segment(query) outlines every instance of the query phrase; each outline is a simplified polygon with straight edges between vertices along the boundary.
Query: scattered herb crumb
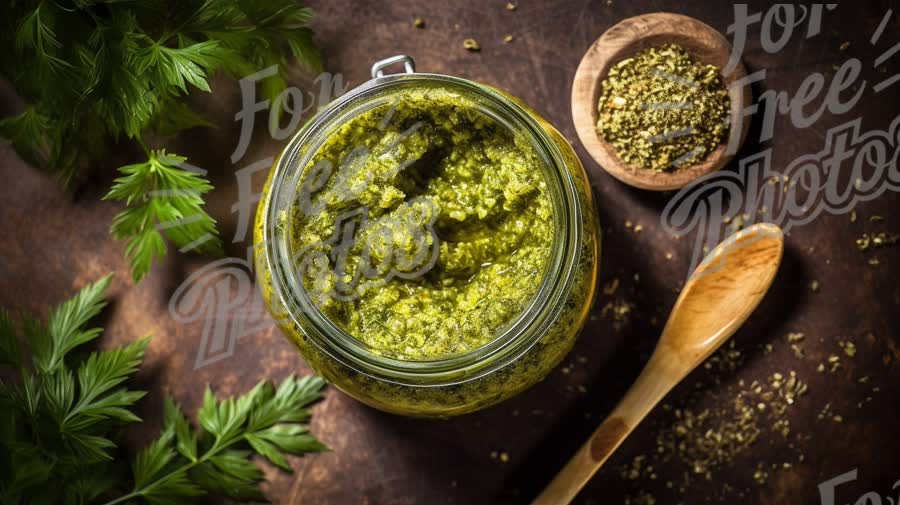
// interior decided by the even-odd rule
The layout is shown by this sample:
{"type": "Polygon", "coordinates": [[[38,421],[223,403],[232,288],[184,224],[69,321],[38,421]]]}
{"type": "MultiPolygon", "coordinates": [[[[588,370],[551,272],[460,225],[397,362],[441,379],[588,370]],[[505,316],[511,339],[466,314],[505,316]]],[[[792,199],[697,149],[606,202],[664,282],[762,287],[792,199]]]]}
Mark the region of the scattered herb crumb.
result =
{"type": "MultiPolygon", "coordinates": [[[[802,435],[792,432],[788,412],[792,405],[807,392],[807,386],[794,371],[772,374],[767,380],[748,383],[742,380],[719,390],[702,387],[710,382],[721,384],[733,375],[744,363],[744,356],[731,341],[728,346],[721,349],[702,366],[707,373],[689,396],[676,404],[662,404],[666,418],[656,428],[656,448],[647,453],[636,456],[630,463],[619,468],[622,478],[641,486],[656,480],[665,475],[676,476],[675,480],[666,480],[665,486],[672,494],[683,496],[695,482],[703,482],[713,479],[717,470],[728,468],[761,440],[783,439],[787,447],[796,452],[797,460],[802,461],[803,457],[798,444],[806,439],[802,435]]],[[[772,472],[785,467],[783,459],[776,464],[760,463],[754,471],[755,479],[764,483],[772,472]]],[[[636,497],[649,495],[643,489],[636,489],[628,503],[640,503],[636,497]]],[[[725,493],[735,493],[735,488],[726,483],[722,486],[725,493]]],[[[665,502],[684,503],[676,498],[665,502]]]]}
{"type": "Polygon", "coordinates": [[[865,252],[871,249],[890,246],[897,244],[900,239],[900,235],[883,232],[871,234],[865,233],[856,240],[856,246],[861,252],[865,252]]]}
{"type": "Polygon", "coordinates": [[[787,338],[788,342],[799,342],[805,339],[805,335],[804,333],[796,332],[792,332],[787,335],[787,338]]]}
{"type": "Polygon", "coordinates": [[[768,472],[764,470],[758,468],[755,472],[753,476],[754,480],[760,485],[765,484],[769,476],[768,472]]]}
{"type": "Polygon", "coordinates": [[[616,277],[607,282],[603,287],[603,291],[605,295],[610,295],[614,294],[617,289],[619,285],[619,279],[616,277]]]}
{"type": "MultiPolygon", "coordinates": [[[[770,444],[777,436],[778,444],[791,452],[774,461],[759,460],[750,470],[754,483],[767,487],[780,471],[791,471],[796,463],[801,464],[806,460],[804,451],[812,439],[809,433],[798,431],[791,423],[791,409],[812,410],[810,406],[793,406],[807,400],[808,385],[795,370],[771,373],[765,379],[753,380],[738,379],[733,375],[744,363],[744,354],[731,342],[703,364],[704,371],[689,394],[678,399],[676,404],[662,404],[663,417],[654,428],[656,447],[635,457],[628,463],[620,467],[621,478],[632,483],[625,504],[662,503],[685,503],[684,499],[694,485],[723,477],[722,470],[729,472],[740,457],[742,461],[759,444],[770,444]],[[661,478],[671,496],[652,496],[643,488],[661,478]],[[719,386],[709,389],[710,382],[719,386]]],[[[865,400],[845,405],[826,403],[817,415],[821,422],[841,424],[848,418],[840,410],[854,406],[861,409],[871,401],[878,388],[869,384],[875,380],[868,375],[854,379],[848,375],[835,376],[835,381],[844,376],[851,383],[871,391],[861,392],[865,400]]],[[[855,357],[857,350],[855,344],[847,337],[836,342],[842,351],[831,355],[817,367],[820,373],[829,369],[833,373],[841,367],[841,356],[855,357]]],[[[725,498],[745,498],[750,490],[727,482],[718,485],[720,502],[736,501],[725,498]]],[[[786,342],[795,351],[809,339],[803,332],[791,332],[773,343],[786,342]]],[[[771,343],[758,348],[767,352],[775,350],[771,343]]],[[[818,343],[825,344],[825,338],[817,338],[818,343]]],[[[874,336],[867,338],[868,343],[874,343],[874,336]]],[[[764,453],[753,457],[766,458],[764,453]]]]}
{"type": "Polygon", "coordinates": [[[606,304],[601,311],[601,317],[611,319],[613,323],[613,330],[619,331],[630,324],[636,307],[633,303],[623,300],[616,300],[606,304]]]}
{"type": "Polygon", "coordinates": [[[856,353],[856,347],[853,342],[845,341],[840,341],[839,346],[844,350],[845,354],[849,357],[855,357],[856,353]]]}
{"type": "Polygon", "coordinates": [[[833,354],[828,357],[827,361],[830,367],[829,372],[833,373],[840,369],[842,365],[841,366],[841,361],[839,356],[833,354]]]}
{"type": "Polygon", "coordinates": [[[473,52],[477,52],[481,49],[479,44],[474,38],[468,38],[463,41],[463,47],[467,50],[473,52]]]}

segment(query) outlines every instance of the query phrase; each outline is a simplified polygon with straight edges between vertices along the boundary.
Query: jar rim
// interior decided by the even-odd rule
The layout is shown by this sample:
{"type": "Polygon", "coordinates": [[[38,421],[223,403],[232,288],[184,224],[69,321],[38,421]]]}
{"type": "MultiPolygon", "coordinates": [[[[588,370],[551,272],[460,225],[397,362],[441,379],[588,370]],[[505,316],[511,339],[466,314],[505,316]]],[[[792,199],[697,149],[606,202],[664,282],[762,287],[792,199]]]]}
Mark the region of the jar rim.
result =
{"type": "Polygon", "coordinates": [[[263,217],[263,253],[271,273],[272,293],[286,313],[275,316],[289,318],[320,351],[357,372],[394,383],[443,386],[475,379],[512,363],[539,341],[552,324],[565,301],[573,283],[582,235],[582,218],[575,184],[557,144],[537,119],[514,99],[491,87],[457,77],[427,73],[407,73],[377,77],[344,94],[308,122],[290,141],[275,165],[267,200],[261,207],[266,213],[263,217]],[[338,125],[348,116],[353,117],[366,111],[360,104],[409,86],[422,85],[448,86],[473,95],[495,106],[496,110],[511,117],[527,135],[544,162],[544,178],[551,191],[555,230],[550,255],[538,290],[529,303],[502,331],[488,342],[467,352],[429,360],[402,360],[377,354],[332,321],[310,298],[296,275],[288,272],[293,261],[287,232],[280,237],[275,225],[284,206],[275,203],[294,203],[298,182],[310,160],[333,131],[331,127],[338,125]]]}

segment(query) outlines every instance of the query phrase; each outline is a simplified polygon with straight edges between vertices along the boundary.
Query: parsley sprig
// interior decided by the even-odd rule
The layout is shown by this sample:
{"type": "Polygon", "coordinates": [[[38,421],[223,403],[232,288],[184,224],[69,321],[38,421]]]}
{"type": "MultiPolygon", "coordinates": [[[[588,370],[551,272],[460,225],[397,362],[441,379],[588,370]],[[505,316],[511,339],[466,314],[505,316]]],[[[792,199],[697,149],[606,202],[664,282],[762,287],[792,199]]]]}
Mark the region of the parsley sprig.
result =
{"type": "Polygon", "coordinates": [[[202,195],[211,190],[212,186],[197,172],[183,168],[187,158],[166,154],[165,150],[151,151],[147,162],[123,166],[119,170],[124,176],[116,179],[111,191],[103,198],[124,201],[129,207],[114,218],[111,231],[115,238],[127,241],[126,254],[131,260],[133,278],[138,281],[148,272],[155,257],[164,255],[166,250],[163,233],[182,251],[195,250],[211,253],[219,253],[222,247],[215,228],[215,220],[204,211],[202,195]]]}
{"type": "MultiPolygon", "coordinates": [[[[209,77],[220,70],[237,78],[277,64],[280,72],[261,83],[263,94],[272,100],[286,87],[286,69],[294,59],[310,71],[321,72],[322,62],[308,26],[314,12],[293,0],[156,0],[137,2],[86,0],[63,2],[44,0],[5,2],[1,10],[0,49],[8,56],[0,60],[0,74],[12,83],[28,105],[21,113],[0,120],[0,136],[6,137],[24,160],[56,173],[66,185],[89,166],[106,158],[108,145],[125,137],[140,145],[197,126],[210,126],[210,122],[182,101],[192,89],[210,92],[209,77]]],[[[148,226],[182,228],[178,231],[168,228],[164,234],[180,248],[196,240],[209,243],[198,252],[210,252],[215,241],[203,239],[209,233],[218,241],[214,223],[201,206],[189,204],[203,224],[194,225],[147,221],[145,226],[113,227],[113,235],[126,240],[135,280],[143,278],[153,259],[166,253],[160,235],[146,231],[148,226]],[[174,233],[186,236],[185,240],[173,239],[174,233]]],[[[154,178],[161,158],[157,151],[145,149],[148,161],[119,168],[124,174],[147,180],[154,178]]],[[[203,175],[193,174],[202,184],[187,180],[181,190],[211,189],[203,175]]],[[[112,190],[108,198],[133,202],[135,195],[112,190]]],[[[141,204],[171,197],[144,193],[141,204]]],[[[176,163],[163,163],[171,174],[183,169],[176,163]]],[[[171,208],[179,206],[171,201],[157,205],[171,208]]]]}
{"type": "Polygon", "coordinates": [[[16,323],[5,310],[0,310],[0,367],[7,369],[0,384],[0,447],[0,465],[9,470],[0,474],[0,504],[55,503],[102,504],[132,503],[169,504],[193,503],[195,496],[217,494],[240,500],[263,500],[259,485],[264,475],[249,457],[257,453],[285,471],[291,471],[285,454],[299,455],[327,450],[302,424],[310,420],[309,406],[320,399],[324,381],[319,377],[287,378],[277,388],[269,382],[261,382],[245,395],[218,401],[208,386],[198,415],[199,427],[195,427],[171,398],[166,398],[164,420],[160,436],[137,454],[130,468],[115,459],[123,455],[118,447],[124,426],[142,421],[131,409],[146,392],[129,389],[126,384],[140,366],[149,339],[106,351],[85,352],[81,346],[100,337],[102,329],[85,327],[105,306],[104,295],[112,277],[107,275],[52,311],[46,324],[24,313],[16,323]]]}

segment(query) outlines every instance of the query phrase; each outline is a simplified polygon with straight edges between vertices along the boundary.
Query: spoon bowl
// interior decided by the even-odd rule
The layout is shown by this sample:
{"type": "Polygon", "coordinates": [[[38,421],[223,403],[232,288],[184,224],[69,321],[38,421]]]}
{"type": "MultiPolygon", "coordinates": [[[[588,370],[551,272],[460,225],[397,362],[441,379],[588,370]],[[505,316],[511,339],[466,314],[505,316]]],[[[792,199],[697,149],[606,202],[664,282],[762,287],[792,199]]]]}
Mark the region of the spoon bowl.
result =
{"type": "Polygon", "coordinates": [[[706,256],[687,281],[674,306],[660,339],[660,345],[664,345],[669,351],[681,353],[685,359],[684,364],[692,369],[703,361],[733,334],[746,320],[768,290],[775,277],[783,252],[783,233],[778,226],[767,223],[760,223],[731,235],[706,256]]]}

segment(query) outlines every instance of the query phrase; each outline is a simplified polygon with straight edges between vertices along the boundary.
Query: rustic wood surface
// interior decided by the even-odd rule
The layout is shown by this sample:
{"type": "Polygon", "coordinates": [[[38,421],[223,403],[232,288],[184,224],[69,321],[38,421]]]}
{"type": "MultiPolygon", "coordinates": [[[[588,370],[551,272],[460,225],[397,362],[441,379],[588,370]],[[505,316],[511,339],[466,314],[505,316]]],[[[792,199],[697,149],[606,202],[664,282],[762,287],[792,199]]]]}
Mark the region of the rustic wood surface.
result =
{"type": "MultiPolygon", "coordinates": [[[[577,140],[570,114],[571,81],[584,51],[605,30],[628,16],[663,10],[685,13],[725,32],[734,17],[732,5],[723,2],[523,1],[511,12],[502,1],[449,2],[316,0],[315,33],[330,71],[339,72],[352,87],[366,81],[373,60],[400,53],[413,55],[420,70],[458,75],[507,89],[550,119],[575,146],[591,176],[605,233],[600,282],[620,281],[617,291],[599,295],[595,312],[567,362],[538,386],[496,408],[450,421],[424,421],[393,416],[367,408],[332,388],[315,411],[312,429],[334,451],[296,460],[292,476],[268,468],[266,489],[273,502],[287,504],[526,504],[550,479],[619,400],[646,361],[688,271],[692,237],[675,240],[660,227],[660,215],[670,195],[636,190],[616,181],[596,165],[577,140]],[[462,40],[475,37],[483,48],[477,54],[463,49],[462,40]],[[413,17],[423,17],[426,29],[413,29],[413,17]],[[625,222],[643,225],[639,234],[625,222]]],[[[900,301],[898,247],[860,253],[853,242],[865,231],[900,232],[899,194],[890,192],[856,207],[858,219],[825,213],[788,233],[783,266],[768,297],[735,338],[745,359],[742,367],[713,384],[701,373],[672,392],[666,402],[677,407],[696,394],[695,382],[703,382],[696,410],[728,402],[727,388],[793,369],[809,384],[809,392],[789,410],[794,449],[768,431],[750,448],[681,491],[665,486],[693,470],[676,461],[654,468],[655,481],[624,479],[617,468],[656,450],[657,430],[672,414],[656,410],[578,496],[576,503],[626,503],[646,491],[662,503],[820,503],[818,483],[858,468],[858,480],[840,487],[836,503],[851,503],[870,490],[897,498],[891,487],[900,477],[900,403],[900,301]],[[797,359],[784,339],[787,332],[804,332],[805,359],[797,359]],[[817,365],[833,354],[842,356],[843,367],[834,373],[816,373],[817,365]],[[842,424],[817,416],[827,404],[844,418],[842,424]],[[854,359],[843,354],[839,341],[853,340],[858,350],[854,359]],[[769,477],[761,485],[753,479],[760,463],[767,465],[769,477]]],[[[167,309],[170,297],[185,278],[211,260],[171,254],[138,286],[132,285],[120,245],[108,236],[109,222],[121,206],[100,200],[119,165],[137,160],[141,154],[124,144],[71,193],[61,190],[51,177],[23,163],[9,146],[0,147],[0,228],[5,238],[0,245],[0,305],[39,312],[110,270],[118,273],[111,289],[113,304],[104,312],[105,346],[118,344],[149,334],[154,336],[139,381],[153,391],[140,406],[148,426],[132,433],[131,446],[141,445],[160,421],[163,391],[171,392],[190,412],[197,408],[205,382],[223,394],[239,394],[260,380],[308,370],[277,330],[266,328],[234,341],[234,355],[195,370],[203,323],[177,323],[167,309]]],[[[797,34],[782,52],[770,55],[761,48],[758,23],[751,30],[743,60],[749,73],[766,68],[768,78],[754,87],[755,96],[768,89],[794,91],[811,71],[828,72],[849,57],[861,58],[868,86],[900,71],[898,56],[874,70],[870,62],[900,40],[900,7],[894,2],[845,3],[825,15],[823,33],[807,41],[797,34]],[[879,44],[868,41],[889,6],[895,11],[879,44]]],[[[240,194],[234,171],[278,153],[284,141],[269,139],[260,113],[248,154],[235,165],[229,160],[240,130],[233,116],[240,107],[239,84],[224,78],[213,81],[213,95],[191,97],[220,127],[188,132],[166,145],[208,171],[216,186],[209,205],[228,242],[241,224],[232,207],[240,194]]],[[[823,150],[826,129],[860,115],[865,128],[887,129],[900,105],[897,85],[875,96],[870,89],[857,107],[840,117],[827,113],[807,129],[795,129],[783,114],[775,122],[775,138],[760,146],[758,118],[741,155],[772,146],[775,168],[782,168],[799,156],[823,150]]],[[[0,114],[14,113],[22,105],[8,86],[3,86],[0,114]]],[[[229,247],[230,255],[244,257],[248,243],[240,240],[229,247]]],[[[294,85],[315,90],[308,77],[297,74],[294,85]]],[[[768,3],[751,3],[751,13],[768,7],[768,3]]],[[[264,174],[253,178],[257,190],[264,174]]]]}

